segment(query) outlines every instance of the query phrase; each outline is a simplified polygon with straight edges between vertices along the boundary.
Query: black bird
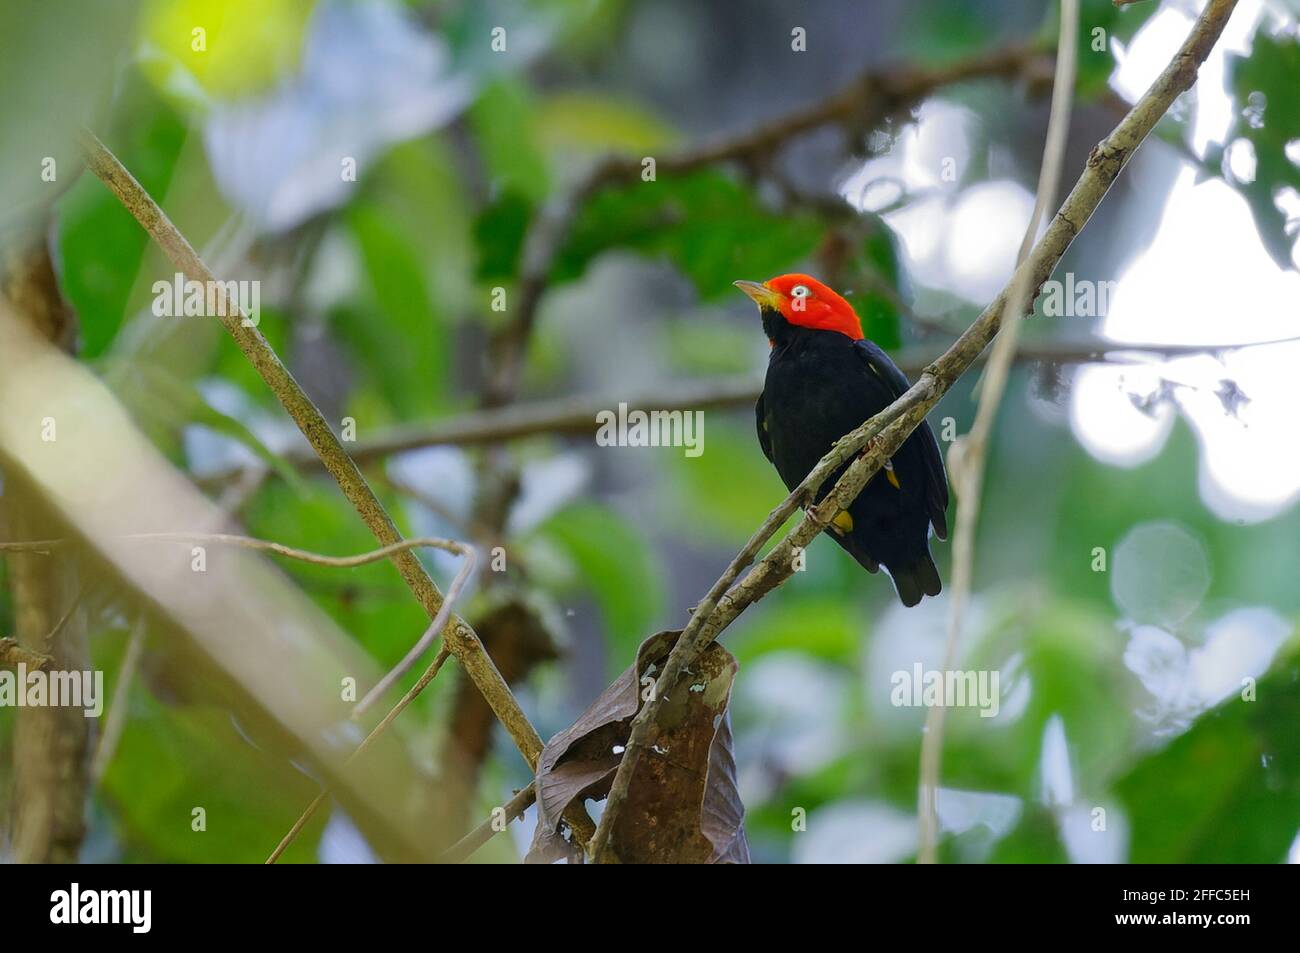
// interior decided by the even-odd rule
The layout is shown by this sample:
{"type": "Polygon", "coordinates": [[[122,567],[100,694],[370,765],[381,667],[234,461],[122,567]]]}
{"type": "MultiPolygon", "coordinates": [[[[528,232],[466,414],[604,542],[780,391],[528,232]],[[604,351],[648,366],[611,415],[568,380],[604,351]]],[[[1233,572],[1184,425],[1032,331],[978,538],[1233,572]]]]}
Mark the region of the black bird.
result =
{"type": "MultiPolygon", "coordinates": [[[[755,406],[759,443],[787,487],[793,490],[840,438],[892,403],[910,386],[907,378],[881,349],[863,336],[858,315],[842,296],[807,274],[784,274],[765,283],[738,280],[735,284],[758,304],[771,349],[764,390],[755,406]]],[[[948,485],[937,442],[928,424],[923,421],[881,471],[874,475],[847,511],[839,515],[827,532],[870,573],[885,566],[904,605],[911,606],[941,591],[941,582],[929,550],[930,526],[941,540],[947,538],[948,485]]],[[[848,466],[847,462],[822,484],[817,499],[827,494],[848,466]]]]}

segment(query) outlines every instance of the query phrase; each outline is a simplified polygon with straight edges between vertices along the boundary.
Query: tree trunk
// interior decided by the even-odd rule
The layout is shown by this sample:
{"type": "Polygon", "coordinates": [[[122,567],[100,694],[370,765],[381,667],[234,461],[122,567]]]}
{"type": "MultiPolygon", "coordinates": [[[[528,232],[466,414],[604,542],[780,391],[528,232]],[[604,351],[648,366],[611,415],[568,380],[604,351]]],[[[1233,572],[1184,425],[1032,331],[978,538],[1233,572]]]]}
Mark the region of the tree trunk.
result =
{"type": "MultiPolygon", "coordinates": [[[[17,708],[13,748],[12,847],[17,862],[38,863],[76,862],[84,833],[92,722],[80,707],[45,707],[17,708]]],[[[44,671],[82,671],[90,668],[85,615],[77,606],[79,587],[74,551],[66,546],[55,553],[16,552],[8,555],[17,639],[22,647],[52,657],[44,671]]],[[[75,322],[59,294],[51,257],[43,242],[7,259],[3,291],[18,313],[49,339],[69,349],[75,337],[75,322]]],[[[0,502],[10,540],[46,539],[63,535],[60,527],[40,505],[37,497],[13,474],[7,474],[0,502]]]]}

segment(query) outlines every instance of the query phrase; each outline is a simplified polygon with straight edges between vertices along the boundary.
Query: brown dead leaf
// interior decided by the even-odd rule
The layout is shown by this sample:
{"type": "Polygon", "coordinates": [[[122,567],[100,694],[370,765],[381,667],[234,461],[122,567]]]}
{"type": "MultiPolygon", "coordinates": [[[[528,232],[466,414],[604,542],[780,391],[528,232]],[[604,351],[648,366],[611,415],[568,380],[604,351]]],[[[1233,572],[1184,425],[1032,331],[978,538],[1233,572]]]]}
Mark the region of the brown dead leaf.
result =
{"type": "MultiPolygon", "coordinates": [[[[705,652],[662,707],[656,744],[642,759],[632,781],[629,798],[611,835],[611,846],[621,861],[628,863],[748,863],[749,857],[743,826],[743,806],[738,796],[731,733],[726,713],[737,664],[727,649],[715,644],[705,652]]],[[[636,712],[680,633],[671,630],[651,636],[638,648],[637,659],[569,728],[553,737],[543,750],[537,768],[538,824],[528,861],[543,864],[577,853],[559,831],[561,814],[573,803],[607,796],[636,712]]]]}

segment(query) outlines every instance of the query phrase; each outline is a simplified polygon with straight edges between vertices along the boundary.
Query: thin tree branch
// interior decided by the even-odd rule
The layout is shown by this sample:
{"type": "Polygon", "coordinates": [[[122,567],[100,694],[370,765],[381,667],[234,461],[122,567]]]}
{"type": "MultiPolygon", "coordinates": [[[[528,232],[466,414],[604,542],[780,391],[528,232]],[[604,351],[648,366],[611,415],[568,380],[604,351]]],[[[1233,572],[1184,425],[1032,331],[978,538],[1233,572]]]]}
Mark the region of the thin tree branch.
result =
{"type": "Polygon", "coordinates": [[[413,667],[435,641],[445,624],[455,602],[475,571],[478,560],[477,550],[471,546],[458,544],[463,559],[460,568],[447,589],[443,605],[424,633],[403,659],[378,682],[353,709],[352,717],[357,720],[402,677],[413,667]]]}
{"type": "Polygon", "coordinates": [[[397,553],[418,548],[436,548],[461,556],[462,564],[449,587],[437,614],[420,638],[397,665],[381,678],[354,708],[351,718],[358,719],[420,660],[445,626],[455,601],[471,577],[478,563],[478,553],[473,546],[454,540],[438,537],[415,537],[358,555],[340,557],[328,556],[250,537],[227,534],[152,533],[132,535],[134,539],[222,544],[272,553],[312,564],[336,568],[352,568],[384,560],[397,553]]]}
{"type": "Polygon", "coordinates": [[[39,670],[52,661],[49,656],[24,647],[16,639],[9,637],[0,638],[0,666],[6,666],[15,667],[20,664],[24,665],[30,670],[39,670]]]}
{"type": "Polygon", "coordinates": [[[49,554],[56,548],[63,545],[65,541],[61,539],[48,539],[46,540],[14,541],[0,542],[0,552],[24,552],[44,554],[49,554]]]}
{"type": "MultiPolygon", "coordinates": [[[[1023,314],[1031,292],[1027,272],[1020,272],[1013,284],[1002,323],[983,377],[977,414],[970,433],[954,445],[949,455],[949,471],[959,505],[953,539],[953,567],[947,631],[942,670],[949,671],[955,663],[956,648],[972,582],[974,543],[988,438],[1007,383],[1018,340],[1023,314]]],[[[1017,266],[1027,257],[1041,221],[1056,193],[1062,169],[1073,98],[1079,9],[1077,0],[1061,0],[1056,74],[1035,204],[1018,254],[1017,266]]],[[[942,703],[928,708],[920,755],[918,810],[919,832],[917,863],[936,862],[938,832],[937,799],[946,708],[942,703]]]]}
{"type": "Polygon", "coordinates": [[[347,556],[330,556],[287,546],[277,542],[233,534],[174,532],[149,533],[131,534],[125,538],[134,540],[224,545],[276,554],[288,558],[312,564],[334,568],[354,568],[385,560],[396,554],[420,548],[434,548],[462,556],[473,556],[467,544],[439,537],[412,537],[364,553],[347,556]]]}
{"type": "MultiPolygon", "coordinates": [[[[344,768],[351,765],[379,736],[383,734],[401,712],[432,682],[451,653],[445,643],[433,662],[417,682],[374,728],[343,763],[344,768]]],[[[266,863],[274,865],[332,792],[332,788],[326,784],[268,857],[266,863]]]]}
{"type": "MultiPolygon", "coordinates": [[[[414,537],[361,554],[349,556],[329,556],[251,537],[229,534],[172,532],[131,534],[124,538],[133,540],[225,545],[271,553],[312,564],[335,568],[353,568],[385,560],[397,553],[420,548],[437,548],[460,556],[464,559],[449,588],[437,615],[421,637],[403,659],[378,682],[355,707],[351,717],[358,718],[416,664],[446,624],[453,603],[468,582],[478,563],[478,551],[471,545],[440,537],[414,537]]],[[[0,551],[46,551],[63,544],[63,539],[33,541],[0,542],[0,551]]],[[[51,634],[50,639],[60,629],[77,605],[79,594],[51,634]]]]}
{"type": "Polygon", "coordinates": [[[142,613],[133,627],[120,670],[104,727],[92,758],[91,785],[98,785],[112,760],[124,729],[129,708],[129,690],[142,653],[146,631],[146,623],[142,613]]]}
{"type": "MultiPolygon", "coordinates": [[[[896,67],[868,69],[840,91],[810,105],[792,111],[756,128],[656,160],[656,175],[681,175],[724,162],[767,160],[794,138],[832,123],[866,130],[919,102],[945,86],[977,79],[1026,77],[1036,80],[1050,74],[1050,56],[1037,43],[1015,45],[937,68],[896,67]]],[[[545,206],[525,239],[514,320],[505,326],[493,345],[493,374],[486,390],[487,406],[501,406],[517,388],[524,348],[534,326],[540,301],[549,283],[552,266],[582,206],[594,195],[610,185],[637,181],[643,171],[640,157],[610,156],[598,161],[573,187],[545,206]]]]}
{"type": "Polygon", "coordinates": [[[607,860],[610,832],[626,801],[632,774],[655,737],[657,717],[667,694],[674,689],[683,672],[741,611],[792,575],[794,555],[813,540],[851,501],[997,334],[1012,291],[1020,282],[1037,292],[1086,223],[1141,142],[1176,99],[1194,83],[1198,69],[1220,35],[1237,0],[1209,0],[1180,51],[1115,129],[1092,150],[1080,178],[1036,245],[1000,293],[942,357],[935,361],[899,399],[841,440],[771,515],[702,600],[669,656],[655,690],[633,720],[630,735],[590,850],[596,861],[607,860]],[[827,477],[854,454],[859,454],[823,501],[808,510],[797,526],[730,592],[726,591],[765,542],[800,504],[809,500],[827,477]]]}
{"type": "MultiPolygon", "coordinates": [[[[540,436],[585,436],[595,434],[599,427],[596,415],[626,402],[630,410],[660,411],[726,409],[752,406],[762,389],[762,383],[749,373],[662,384],[655,388],[632,395],[590,395],[552,399],[466,412],[449,420],[393,428],[355,445],[350,454],[359,463],[370,463],[397,454],[434,446],[483,446],[540,436]]],[[[1096,338],[1021,346],[1014,355],[1017,362],[1043,362],[1065,365],[1092,363],[1136,363],[1142,360],[1218,353],[1295,342],[1300,335],[1254,342],[1187,344],[1127,343],[1096,338]]],[[[912,347],[895,354],[895,363],[910,375],[921,372],[940,356],[932,347],[912,347]]],[[[279,454],[287,462],[304,470],[323,465],[309,447],[290,447],[279,454]]],[[[211,488],[238,479],[248,471],[241,465],[196,477],[200,484],[211,488]]],[[[441,508],[415,489],[390,476],[383,477],[387,484],[437,511],[441,508]]],[[[457,518],[443,511],[438,514],[454,522],[457,518]]]]}
{"type": "Polygon", "coordinates": [[[531,782],[502,807],[503,816],[498,818],[495,814],[484,821],[437,858],[438,863],[460,863],[467,859],[490,840],[494,835],[515,819],[521,817],[536,800],[536,790],[535,783],[531,782]]]}
{"type": "MultiPolygon", "coordinates": [[[[226,292],[181,233],[117,158],[90,131],[82,130],[81,143],[89,168],[105,183],[183,274],[210,287],[222,287],[226,306],[218,319],[297,425],[377,540],[385,546],[401,542],[400,532],[320,412],[279,359],[260,331],[241,312],[236,301],[226,292]]],[[[543,743],[469,625],[453,613],[442,632],[446,644],[476,684],[530,765],[534,767],[543,743]]],[[[445,600],[417,557],[409,549],[393,553],[393,563],[431,620],[437,617],[445,600]]]]}
{"type": "MultiPolygon", "coordinates": [[[[13,802],[10,855],[20,863],[75,863],[84,841],[91,724],[76,710],[59,706],[20,708],[14,724],[11,749],[13,802]]],[[[48,657],[50,670],[79,671],[89,668],[89,641],[84,615],[78,611],[86,586],[85,567],[75,553],[58,560],[31,554],[16,554],[9,558],[14,635],[21,648],[48,657]]],[[[35,235],[8,234],[0,248],[0,294],[36,337],[71,353],[79,331],[75,314],[61,294],[45,230],[48,216],[41,214],[35,235]]],[[[37,487],[15,469],[8,470],[0,506],[12,531],[28,536],[57,531],[58,518],[45,504],[37,487]]]]}

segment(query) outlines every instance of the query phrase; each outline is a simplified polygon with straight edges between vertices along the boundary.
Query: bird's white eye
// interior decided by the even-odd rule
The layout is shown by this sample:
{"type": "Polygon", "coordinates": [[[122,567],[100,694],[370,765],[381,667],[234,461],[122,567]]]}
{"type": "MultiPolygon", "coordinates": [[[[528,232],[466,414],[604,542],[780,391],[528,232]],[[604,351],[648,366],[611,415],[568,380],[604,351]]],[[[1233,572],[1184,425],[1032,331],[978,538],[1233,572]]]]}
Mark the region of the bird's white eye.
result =
{"type": "Polygon", "coordinates": [[[811,296],[811,291],[806,285],[797,285],[791,290],[791,295],[796,298],[806,298],[811,296]]]}

